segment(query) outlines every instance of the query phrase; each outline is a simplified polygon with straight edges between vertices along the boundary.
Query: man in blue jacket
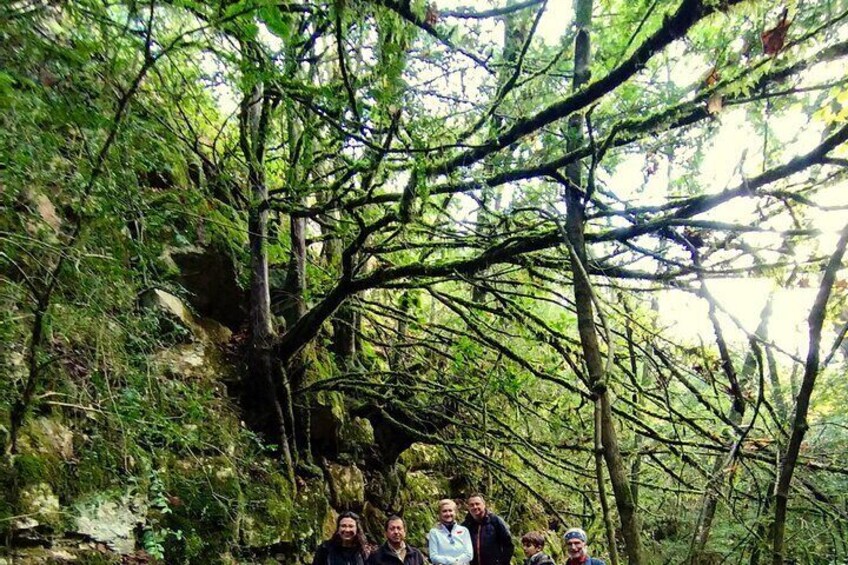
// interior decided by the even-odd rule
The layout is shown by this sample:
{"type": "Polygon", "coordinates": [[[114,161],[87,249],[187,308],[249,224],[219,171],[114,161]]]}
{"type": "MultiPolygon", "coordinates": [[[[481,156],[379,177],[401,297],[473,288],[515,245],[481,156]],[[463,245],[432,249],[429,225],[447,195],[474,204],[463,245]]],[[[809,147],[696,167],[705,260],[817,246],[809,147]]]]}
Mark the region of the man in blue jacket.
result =
{"type": "Polygon", "coordinates": [[[470,531],[474,554],[470,565],[509,565],[514,552],[514,545],[509,528],[500,517],[487,510],[484,498],[479,494],[473,494],[467,499],[468,514],[463,523],[470,531]]]}

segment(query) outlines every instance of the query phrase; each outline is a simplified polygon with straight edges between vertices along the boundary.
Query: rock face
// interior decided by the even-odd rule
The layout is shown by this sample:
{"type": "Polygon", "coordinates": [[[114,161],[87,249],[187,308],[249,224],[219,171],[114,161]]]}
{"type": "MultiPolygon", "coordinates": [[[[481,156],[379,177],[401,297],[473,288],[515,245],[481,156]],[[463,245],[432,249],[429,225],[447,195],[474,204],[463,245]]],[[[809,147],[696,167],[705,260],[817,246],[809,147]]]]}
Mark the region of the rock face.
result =
{"type": "Polygon", "coordinates": [[[150,289],[141,295],[141,305],[158,313],[169,321],[191,333],[196,340],[214,344],[225,344],[232,336],[232,331],[221,323],[209,318],[197,318],[181,299],[172,294],[160,289],[150,289]]]}
{"type": "Polygon", "coordinates": [[[154,311],[185,329],[192,332],[201,331],[195,320],[193,315],[187,307],[179,298],[172,294],[160,289],[149,289],[143,293],[140,300],[143,307],[154,311]]]}
{"type": "Polygon", "coordinates": [[[13,527],[18,530],[26,530],[35,528],[42,525],[53,526],[57,525],[60,519],[60,507],[59,500],[48,483],[41,482],[23,487],[19,497],[22,516],[14,521],[13,527]]]}
{"type": "Polygon", "coordinates": [[[365,480],[362,471],[354,465],[347,466],[331,463],[326,466],[332,505],[337,509],[361,510],[365,499],[365,480]]]}
{"type": "Polygon", "coordinates": [[[210,249],[191,246],[167,250],[162,258],[163,262],[172,264],[178,272],[177,280],[189,293],[189,302],[201,316],[218,320],[231,329],[237,329],[246,319],[246,293],[238,286],[238,274],[231,257],[225,253],[210,249]]]}
{"type": "Polygon", "coordinates": [[[125,495],[117,499],[105,500],[96,497],[78,504],[74,525],[76,532],[87,536],[96,541],[103,543],[112,550],[123,555],[131,554],[135,549],[136,540],[135,531],[138,527],[144,525],[147,508],[143,500],[125,495]]]}

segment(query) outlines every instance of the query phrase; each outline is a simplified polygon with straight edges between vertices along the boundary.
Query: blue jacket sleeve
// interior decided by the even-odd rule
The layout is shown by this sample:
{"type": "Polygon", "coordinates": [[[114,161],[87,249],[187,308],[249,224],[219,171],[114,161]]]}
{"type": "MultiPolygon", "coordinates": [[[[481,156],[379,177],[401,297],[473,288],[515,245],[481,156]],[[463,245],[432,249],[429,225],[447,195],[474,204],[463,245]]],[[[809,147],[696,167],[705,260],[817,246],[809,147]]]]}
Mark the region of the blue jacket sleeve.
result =
{"type": "Polygon", "coordinates": [[[441,554],[441,550],[437,533],[432,529],[427,533],[429,558],[433,565],[449,565],[452,563],[445,556],[441,554]]]}

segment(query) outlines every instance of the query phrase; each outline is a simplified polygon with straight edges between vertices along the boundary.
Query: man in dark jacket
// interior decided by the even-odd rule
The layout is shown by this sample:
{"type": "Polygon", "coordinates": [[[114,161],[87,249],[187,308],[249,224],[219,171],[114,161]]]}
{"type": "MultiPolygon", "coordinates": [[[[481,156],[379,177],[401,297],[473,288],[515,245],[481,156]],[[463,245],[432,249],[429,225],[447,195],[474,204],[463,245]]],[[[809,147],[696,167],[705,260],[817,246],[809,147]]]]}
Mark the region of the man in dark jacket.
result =
{"type": "Polygon", "coordinates": [[[425,565],[426,561],[419,550],[405,543],[406,534],[404,521],[400,516],[392,515],[387,520],[385,526],[386,542],[369,557],[367,565],[425,565]]]}
{"type": "Polygon", "coordinates": [[[474,494],[467,499],[468,514],[462,524],[469,529],[471,536],[474,553],[471,565],[509,565],[514,552],[514,545],[508,526],[500,517],[487,510],[484,498],[479,494],[474,494]]]}

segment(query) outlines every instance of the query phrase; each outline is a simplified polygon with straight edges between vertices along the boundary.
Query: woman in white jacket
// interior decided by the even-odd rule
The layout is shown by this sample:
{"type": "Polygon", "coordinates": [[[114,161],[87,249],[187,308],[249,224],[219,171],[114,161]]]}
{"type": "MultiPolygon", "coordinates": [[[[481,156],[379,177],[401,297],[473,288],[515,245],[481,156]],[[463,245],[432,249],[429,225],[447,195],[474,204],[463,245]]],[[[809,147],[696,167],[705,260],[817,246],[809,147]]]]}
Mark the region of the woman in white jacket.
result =
{"type": "Polygon", "coordinates": [[[462,525],[455,522],[456,509],[455,501],[448,499],[439,500],[438,507],[439,522],[429,532],[427,536],[429,548],[429,558],[433,565],[469,565],[473,557],[473,547],[469,531],[462,525]]]}

